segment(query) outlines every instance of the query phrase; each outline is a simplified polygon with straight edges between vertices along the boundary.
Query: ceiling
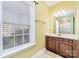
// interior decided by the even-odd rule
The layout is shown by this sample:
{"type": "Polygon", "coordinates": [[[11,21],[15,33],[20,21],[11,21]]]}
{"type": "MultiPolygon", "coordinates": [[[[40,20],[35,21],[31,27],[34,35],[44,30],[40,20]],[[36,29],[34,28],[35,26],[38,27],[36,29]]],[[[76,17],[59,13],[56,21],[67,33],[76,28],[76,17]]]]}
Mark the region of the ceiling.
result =
{"type": "Polygon", "coordinates": [[[46,4],[50,7],[55,5],[61,2],[62,1],[45,1],[46,4]]]}

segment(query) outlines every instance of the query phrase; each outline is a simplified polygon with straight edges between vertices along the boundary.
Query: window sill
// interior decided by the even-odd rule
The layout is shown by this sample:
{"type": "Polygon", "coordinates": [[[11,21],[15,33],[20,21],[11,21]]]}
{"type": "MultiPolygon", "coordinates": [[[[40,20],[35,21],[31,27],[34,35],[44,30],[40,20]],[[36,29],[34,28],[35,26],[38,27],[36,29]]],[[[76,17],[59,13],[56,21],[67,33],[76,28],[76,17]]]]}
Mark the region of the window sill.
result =
{"type": "Polygon", "coordinates": [[[2,52],[0,52],[0,58],[10,57],[10,56],[15,54],[16,53],[20,51],[24,51],[22,50],[30,48],[35,45],[35,42],[29,42],[29,43],[21,45],[22,46],[17,46],[17,47],[6,50],[2,52]]]}

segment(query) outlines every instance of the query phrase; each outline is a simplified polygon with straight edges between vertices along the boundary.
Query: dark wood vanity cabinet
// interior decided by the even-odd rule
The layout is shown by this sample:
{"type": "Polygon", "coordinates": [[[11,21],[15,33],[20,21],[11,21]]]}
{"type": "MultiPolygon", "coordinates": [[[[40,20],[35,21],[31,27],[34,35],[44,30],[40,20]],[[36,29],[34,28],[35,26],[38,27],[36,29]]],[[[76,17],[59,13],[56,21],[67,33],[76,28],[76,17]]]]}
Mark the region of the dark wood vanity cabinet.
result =
{"type": "Polygon", "coordinates": [[[75,58],[79,57],[79,41],[77,40],[70,39],[66,38],[55,37],[49,36],[44,37],[46,38],[46,49],[56,53],[57,54],[61,55],[61,56],[73,58],[75,57],[75,58]]]}

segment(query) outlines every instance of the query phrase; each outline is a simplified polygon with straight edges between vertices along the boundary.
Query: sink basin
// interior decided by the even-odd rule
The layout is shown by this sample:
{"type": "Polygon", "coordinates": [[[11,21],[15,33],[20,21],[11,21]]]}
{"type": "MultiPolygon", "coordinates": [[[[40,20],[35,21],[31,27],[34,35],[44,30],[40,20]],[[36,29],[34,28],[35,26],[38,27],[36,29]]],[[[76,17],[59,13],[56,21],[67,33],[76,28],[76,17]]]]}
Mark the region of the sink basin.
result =
{"type": "Polygon", "coordinates": [[[60,34],[61,37],[73,39],[79,39],[79,36],[78,35],[68,34],[60,34]]]}

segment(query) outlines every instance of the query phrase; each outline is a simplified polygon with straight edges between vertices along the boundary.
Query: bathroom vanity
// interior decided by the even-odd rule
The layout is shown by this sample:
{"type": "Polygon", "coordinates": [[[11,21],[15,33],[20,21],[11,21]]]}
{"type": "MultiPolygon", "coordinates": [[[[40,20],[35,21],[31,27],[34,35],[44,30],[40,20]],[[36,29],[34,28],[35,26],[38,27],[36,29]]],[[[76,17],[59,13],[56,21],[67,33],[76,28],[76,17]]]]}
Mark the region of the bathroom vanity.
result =
{"type": "Polygon", "coordinates": [[[45,36],[46,42],[46,49],[60,55],[64,57],[73,58],[78,58],[79,56],[79,43],[78,36],[76,35],[69,35],[71,36],[65,35],[59,35],[61,36],[52,34],[48,34],[45,36]]]}

